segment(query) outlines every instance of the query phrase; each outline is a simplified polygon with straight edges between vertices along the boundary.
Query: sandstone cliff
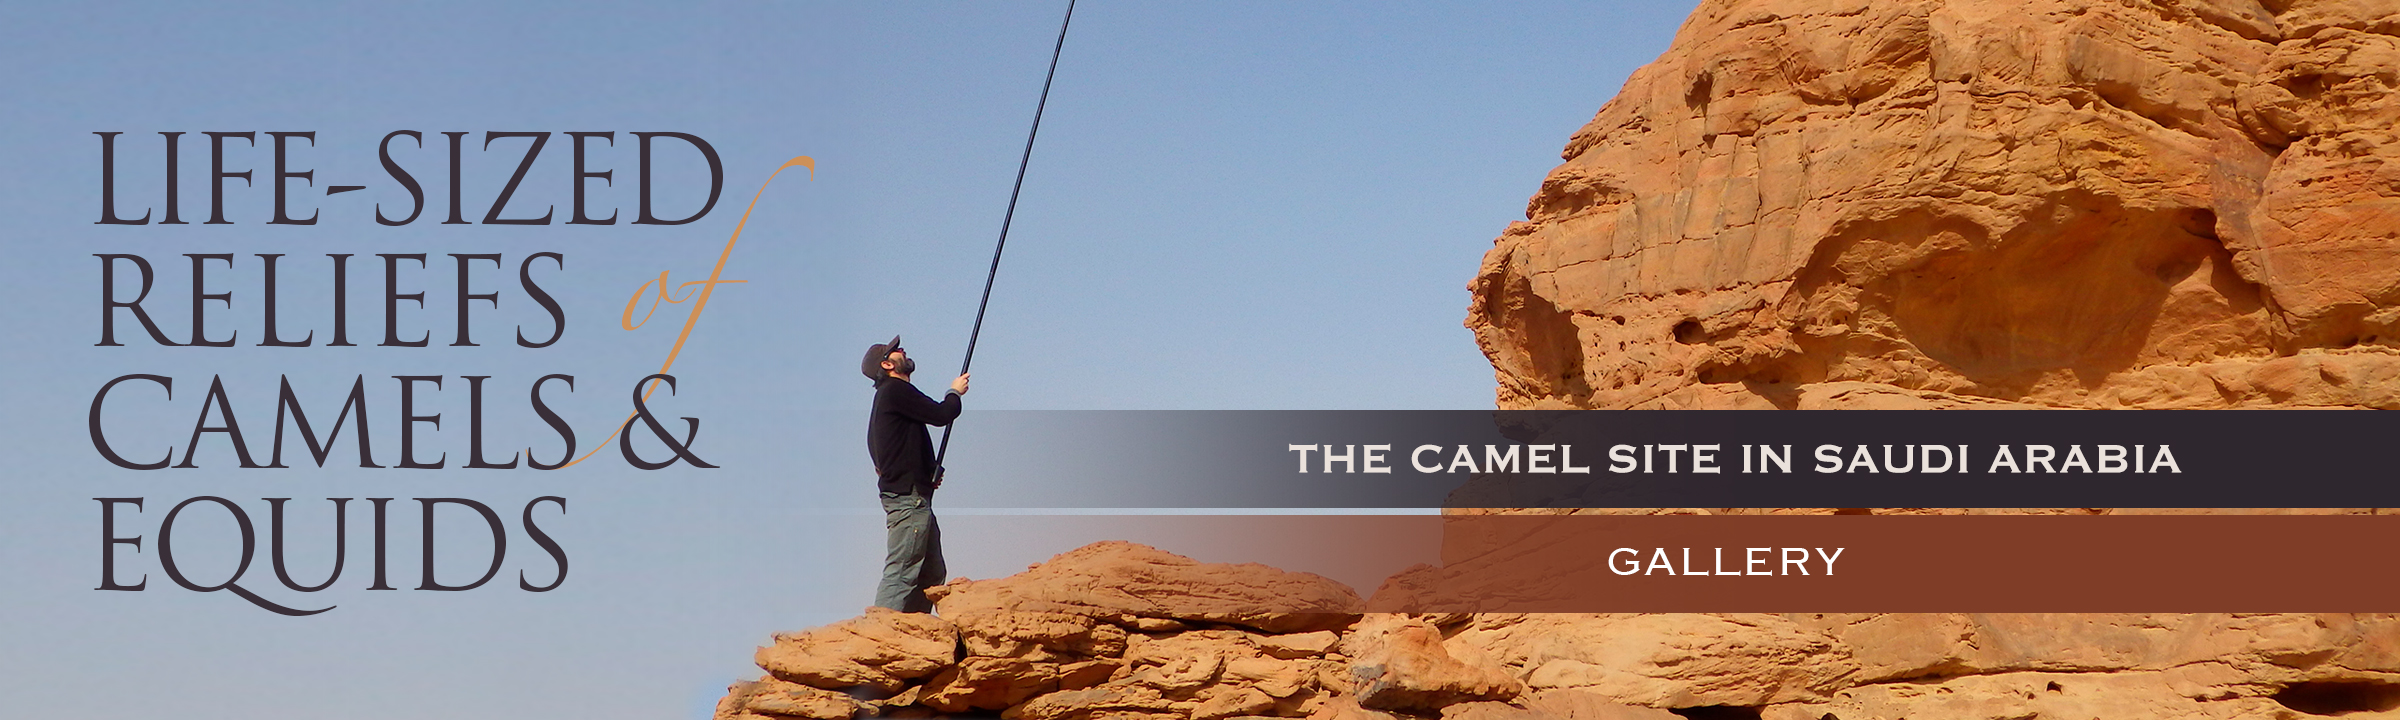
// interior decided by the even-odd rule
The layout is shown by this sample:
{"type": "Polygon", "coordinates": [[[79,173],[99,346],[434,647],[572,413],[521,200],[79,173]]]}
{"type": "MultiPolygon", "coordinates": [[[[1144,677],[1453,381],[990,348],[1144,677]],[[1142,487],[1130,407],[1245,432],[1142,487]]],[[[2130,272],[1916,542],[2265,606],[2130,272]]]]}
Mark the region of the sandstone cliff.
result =
{"type": "Polygon", "coordinates": [[[1459,720],[1952,719],[2385,718],[2400,717],[2400,616],[2379,614],[1625,614],[1365,613],[1356,593],[1325,578],[1253,565],[1211,565],[1129,543],[1101,543],[1064,554],[1009,579],[954,582],[937,590],[940,617],[877,610],[835,625],[779,636],[755,655],[766,677],[734,684],[719,705],[716,720],[841,719],[859,717],[996,716],[1009,720],[1311,718],[1322,720],[1459,720]]]}
{"type": "Polygon", "coordinates": [[[1566,146],[1560,164],[1483,260],[1467,322],[1497,370],[1501,408],[2084,407],[2202,408],[2276,406],[2400,408],[2400,4],[2390,0],[1704,0],[1659,61],[1642,69],[1566,146]]]}

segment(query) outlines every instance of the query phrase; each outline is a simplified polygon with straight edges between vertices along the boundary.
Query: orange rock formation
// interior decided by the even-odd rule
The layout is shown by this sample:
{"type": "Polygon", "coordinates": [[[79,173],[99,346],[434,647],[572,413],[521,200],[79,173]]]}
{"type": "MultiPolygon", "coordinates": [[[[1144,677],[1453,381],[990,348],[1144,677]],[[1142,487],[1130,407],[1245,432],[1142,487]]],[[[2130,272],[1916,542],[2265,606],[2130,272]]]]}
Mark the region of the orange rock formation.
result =
{"type": "Polygon", "coordinates": [[[1483,260],[1467,322],[1497,370],[1501,408],[2174,407],[2306,406],[2400,408],[2400,5],[2377,0],[1705,0],[1661,59],[1643,69],[1565,146],[1564,160],[1483,260]]]}

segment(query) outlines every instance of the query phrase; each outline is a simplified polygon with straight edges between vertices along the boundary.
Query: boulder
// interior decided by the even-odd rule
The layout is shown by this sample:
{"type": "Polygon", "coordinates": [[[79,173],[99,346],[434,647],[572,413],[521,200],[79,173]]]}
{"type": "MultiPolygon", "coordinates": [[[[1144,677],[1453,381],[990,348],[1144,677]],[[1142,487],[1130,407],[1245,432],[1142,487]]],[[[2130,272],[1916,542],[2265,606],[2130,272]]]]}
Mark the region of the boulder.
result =
{"type": "Polygon", "coordinates": [[[1234,625],[1272,633],[1300,633],[1345,627],[1356,618],[1364,603],[1351,588],[1318,575],[1285,571],[1254,563],[1234,564],[1204,563],[1132,542],[1099,542],[1057,556],[1016,575],[992,580],[959,580],[927,590],[943,616],[965,618],[999,612],[1061,614],[1118,619],[1139,629],[1141,618],[1234,625]]]}
{"type": "Polygon", "coordinates": [[[1442,708],[1441,720],[1681,720],[1681,716],[1667,710],[1615,703],[1593,694],[1569,690],[1551,690],[1532,694],[1515,704],[1492,702],[1461,703],[1442,708]]]}
{"type": "Polygon", "coordinates": [[[765,679],[735,683],[729,690],[727,697],[720,701],[715,714],[716,720],[754,720],[760,718],[796,718],[804,720],[848,720],[868,706],[847,694],[774,679],[765,679]]]}
{"type": "Polygon", "coordinates": [[[1525,684],[1536,689],[1571,688],[1619,703],[1658,707],[1749,706],[1823,699],[1854,682],[1859,669],[1848,648],[1827,635],[1777,615],[1630,614],[1487,615],[1452,638],[1452,643],[1481,651],[1501,665],[1522,669],[1525,684]]]}
{"type": "Polygon", "coordinates": [[[756,664],[778,679],[822,689],[838,690],[863,687],[885,694],[899,691],[908,681],[931,676],[954,663],[959,634],[949,622],[930,615],[905,613],[877,607],[858,617],[802,632],[778,634],[771,645],[759,648],[755,654],[756,664]]]}
{"type": "MultiPolygon", "coordinates": [[[[1009,709],[1001,715],[1006,720],[1083,720],[1087,718],[1184,718],[1187,713],[1157,689],[1146,685],[1127,683],[1111,683],[1091,688],[1050,693],[1009,709]]],[[[1184,703],[1181,707],[1188,708],[1192,704],[1184,703]]]]}
{"type": "Polygon", "coordinates": [[[1338,635],[1330,630],[1317,632],[1265,637],[1259,641],[1259,648],[1270,656],[1282,659],[1295,659],[1321,656],[1331,649],[1339,640],[1338,635]]]}
{"type": "Polygon", "coordinates": [[[1036,659],[1104,657],[1120,657],[1125,651],[1128,635],[1126,629],[1092,615],[1060,612],[1026,612],[1003,610],[961,610],[945,616],[956,626],[967,650],[972,655],[998,657],[1032,657],[1036,659]]]}
{"type": "Polygon", "coordinates": [[[1349,667],[1359,702],[1364,708],[1395,711],[1438,712],[1442,707],[1460,702],[1513,699],[1524,690],[1524,684],[1493,666],[1467,663],[1455,658],[1444,648],[1440,629],[1426,621],[1399,615],[1378,614],[1369,616],[1342,641],[1342,653],[1350,658],[1349,667]]]}
{"type": "Polygon", "coordinates": [[[970,657],[936,675],[923,686],[918,703],[944,713],[960,713],[972,710],[1003,710],[1041,694],[1059,690],[1059,666],[1017,658],[970,657]]]}

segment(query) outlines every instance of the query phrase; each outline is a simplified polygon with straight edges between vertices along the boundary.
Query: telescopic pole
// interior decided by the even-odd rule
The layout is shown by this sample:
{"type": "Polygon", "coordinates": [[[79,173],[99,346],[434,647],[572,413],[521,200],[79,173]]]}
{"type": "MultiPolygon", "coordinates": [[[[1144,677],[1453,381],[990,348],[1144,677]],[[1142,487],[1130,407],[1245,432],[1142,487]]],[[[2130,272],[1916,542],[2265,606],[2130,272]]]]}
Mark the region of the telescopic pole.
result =
{"type": "MultiPolygon", "coordinates": [[[[1074,10],[1075,0],[1070,0],[1054,46],[1053,55],[1037,107],[1036,113],[1024,147],[1015,181],[991,262],[985,286],[960,371],[961,376],[966,374],[971,365],[1006,242],[1047,101],[1074,10]]],[[[937,484],[942,472],[954,424],[945,427],[937,452],[936,467],[937,484]]]]}

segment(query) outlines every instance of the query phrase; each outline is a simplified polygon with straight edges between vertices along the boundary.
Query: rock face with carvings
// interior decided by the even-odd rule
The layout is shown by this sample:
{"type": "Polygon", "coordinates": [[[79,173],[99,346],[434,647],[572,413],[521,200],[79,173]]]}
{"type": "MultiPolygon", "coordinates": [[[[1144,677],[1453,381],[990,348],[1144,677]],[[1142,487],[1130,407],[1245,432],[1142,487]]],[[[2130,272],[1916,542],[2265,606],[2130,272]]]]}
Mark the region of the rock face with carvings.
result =
{"type": "Polygon", "coordinates": [[[1659,61],[1641,69],[1567,144],[1560,164],[1483,259],[1466,323],[1495,367],[1501,408],[2400,407],[2400,5],[2387,0],[1704,0],[1659,61]]]}
{"type": "Polygon", "coordinates": [[[2037,717],[2130,719],[2209,718],[2400,717],[2400,614],[1619,614],[1369,613],[1353,590],[1321,577],[1254,565],[1206,564],[1140,545],[1112,542],[1087,546],[1005,579],[954,582],[936,591],[940,616],[871,610],[858,618],[777,638],[755,655],[764,677],[734,684],[717,708],[716,720],[841,719],[860,717],[999,717],[1011,720],[1307,718],[1322,720],[1465,720],[1747,718],[1790,720],[1901,718],[2003,719],[2037,717]]]}

